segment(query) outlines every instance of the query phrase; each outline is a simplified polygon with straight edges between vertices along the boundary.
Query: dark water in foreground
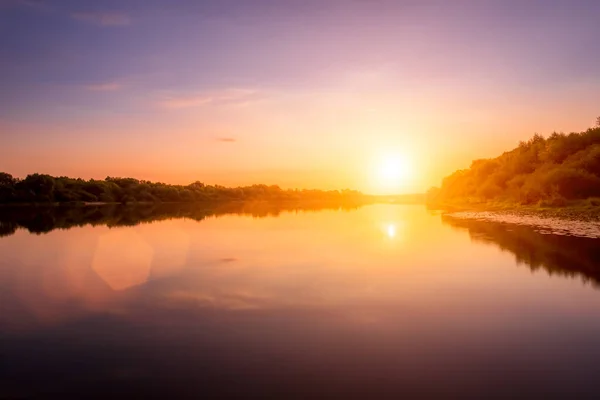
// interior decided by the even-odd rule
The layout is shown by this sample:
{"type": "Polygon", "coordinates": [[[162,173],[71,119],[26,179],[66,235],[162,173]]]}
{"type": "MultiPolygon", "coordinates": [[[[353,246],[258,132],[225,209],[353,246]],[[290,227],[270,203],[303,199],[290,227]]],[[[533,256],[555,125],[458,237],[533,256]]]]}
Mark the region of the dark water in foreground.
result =
{"type": "Polygon", "coordinates": [[[423,206],[375,205],[350,210],[291,211],[239,208],[218,211],[105,209],[0,212],[0,319],[0,398],[219,398],[441,398],[599,398],[600,355],[600,240],[542,235],[523,227],[452,219],[428,212],[423,206]]]}

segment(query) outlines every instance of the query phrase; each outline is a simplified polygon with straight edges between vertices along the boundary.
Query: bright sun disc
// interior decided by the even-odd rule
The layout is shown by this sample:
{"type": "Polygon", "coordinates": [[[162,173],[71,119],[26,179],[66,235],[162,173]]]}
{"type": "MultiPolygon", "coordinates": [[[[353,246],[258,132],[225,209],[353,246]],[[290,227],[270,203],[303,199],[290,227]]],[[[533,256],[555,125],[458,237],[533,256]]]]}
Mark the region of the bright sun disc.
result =
{"type": "Polygon", "coordinates": [[[377,172],[378,179],[381,185],[389,189],[398,188],[405,184],[412,174],[410,164],[406,158],[399,156],[387,156],[381,159],[377,172]]]}

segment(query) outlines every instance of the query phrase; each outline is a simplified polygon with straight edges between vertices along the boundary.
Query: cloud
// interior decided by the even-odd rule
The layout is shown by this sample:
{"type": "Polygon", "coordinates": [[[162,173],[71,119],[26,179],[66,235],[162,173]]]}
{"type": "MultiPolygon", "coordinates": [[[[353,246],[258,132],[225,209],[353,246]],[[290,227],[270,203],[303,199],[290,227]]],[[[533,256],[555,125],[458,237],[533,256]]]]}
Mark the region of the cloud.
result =
{"type": "Polygon", "coordinates": [[[128,15],[122,13],[112,12],[77,12],[71,14],[71,17],[76,20],[89,23],[96,25],[103,26],[124,26],[129,25],[131,21],[128,15]]]}
{"type": "Polygon", "coordinates": [[[237,141],[237,139],[229,137],[220,137],[216,138],[217,141],[225,143],[233,143],[237,141]]]}
{"type": "Polygon", "coordinates": [[[91,91],[104,92],[116,91],[120,89],[121,89],[122,85],[118,83],[114,82],[109,82],[105,83],[93,84],[85,86],[86,89],[91,91]]]}
{"type": "Polygon", "coordinates": [[[211,104],[245,104],[254,99],[256,99],[257,93],[255,90],[247,89],[225,89],[223,90],[196,94],[176,95],[170,96],[160,102],[160,106],[167,109],[179,109],[204,106],[211,104]]]}
{"type": "Polygon", "coordinates": [[[174,97],[170,97],[164,100],[160,103],[164,108],[171,109],[180,109],[185,108],[196,107],[204,105],[210,103],[212,99],[210,97],[199,95],[201,96],[190,96],[174,97]]]}

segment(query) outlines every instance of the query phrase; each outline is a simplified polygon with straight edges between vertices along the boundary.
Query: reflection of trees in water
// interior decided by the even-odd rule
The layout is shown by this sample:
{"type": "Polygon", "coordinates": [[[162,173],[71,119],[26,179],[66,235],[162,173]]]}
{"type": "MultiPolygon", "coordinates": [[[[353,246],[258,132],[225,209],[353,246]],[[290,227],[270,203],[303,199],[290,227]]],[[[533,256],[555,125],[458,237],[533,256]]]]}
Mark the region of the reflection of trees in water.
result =
{"type": "Polygon", "coordinates": [[[18,224],[17,223],[13,221],[0,219],[0,237],[5,236],[9,236],[15,233],[16,229],[18,228],[18,224]]]}
{"type": "Polygon", "coordinates": [[[83,225],[129,226],[161,220],[177,218],[185,218],[201,221],[208,217],[231,214],[251,216],[257,218],[276,216],[285,211],[301,211],[336,210],[340,209],[349,210],[361,207],[358,203],[323,202],[305,203],[283,202],[279,203],[267,202],[233,202],[217,204],[171,203],[160,203],[129,205],[106,205],[73,207],[53,206],[28,207],[24,206],[10,207],[0,207],[0,237],[12,235],[19,228],[24,228],[33,233],[46,233],[56,229],[66,229],[83,225]]]}
{"type": "Polygon", "coordinates": [[[532,271],[543,269],[551,275],[555,274],[570,277],[580,276],[585,282],[591,281],[596,287],[600,288],[600,241],[595,239],[555,235],[543,235],[526,226],[454,218],[449,216],[442,216],[443,222],[453,227],[468,230],[470,236],[473,241],[494,244],[504,251],[508,251],[514,254],[517,264],[526,264],[532,271]]]}

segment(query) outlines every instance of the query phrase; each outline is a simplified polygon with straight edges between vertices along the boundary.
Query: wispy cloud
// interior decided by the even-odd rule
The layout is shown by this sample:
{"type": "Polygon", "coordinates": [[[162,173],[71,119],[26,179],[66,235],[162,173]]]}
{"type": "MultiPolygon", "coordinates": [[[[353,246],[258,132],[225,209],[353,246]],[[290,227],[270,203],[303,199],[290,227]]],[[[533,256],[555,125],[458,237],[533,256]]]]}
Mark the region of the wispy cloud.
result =
{"type": "Polygon", "coordinates": [[[237,141],[237,139],[229,137],[220,137],[216,138],[217,141],[225,143],[233,143],[237,141]]]}
{"type": "Polygon", "coordinates": [[[209,92],[192,94],[178,95],[172,95],[159,102],[160,106],[167,109],[181,109],[185,108],[198,107],[211,104],[244,104],[256,98],[257,94],[257,91],[249,89],[224,89],[224,90],[209,92]]]}
{"type": "Polygon", "coordinates": [[[91,91],[104,92],[116,91],[122,88],[122,85],[118,83],[114,82],[105,82],[107,83],[103,83],[86,85],[85,88],[86,89],[91,91]]]}
{"type": "Polygon", "coordinates": [[[77,12],[71,14],[71,17],[76,20],[89,23],[96,25],[103,26],[124,26],[129,25],[131,21],[128,15],[123,13],[113,12],[77,12]]]}
{"type": "Polygon", "coordinates": [[[212,99],[204,95],[200,95],[196,96],[190,96],[170,97],[160,102],[161,106],[168,109],[180,109],[184,108],[197,107],[210,103],[212,99]]]}

